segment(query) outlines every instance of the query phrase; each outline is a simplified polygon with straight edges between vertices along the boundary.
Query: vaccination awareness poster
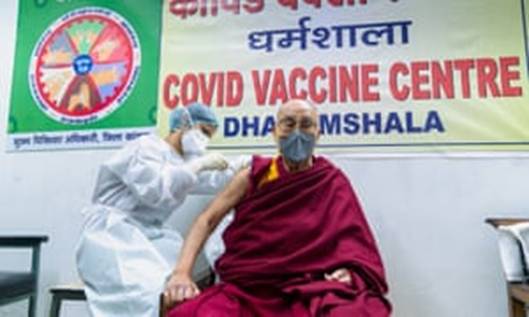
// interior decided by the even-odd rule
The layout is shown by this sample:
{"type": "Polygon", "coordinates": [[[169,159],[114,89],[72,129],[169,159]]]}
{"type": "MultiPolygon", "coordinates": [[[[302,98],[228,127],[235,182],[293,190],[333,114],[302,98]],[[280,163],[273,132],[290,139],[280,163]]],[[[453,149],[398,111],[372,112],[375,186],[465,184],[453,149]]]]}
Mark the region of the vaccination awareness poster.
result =
{"type": "Polygon", "coordinates": [[[161,27],[161,1],[129,0],[123,1],[89,0],[62,1],[50,0],[20,0],[16,40],[16,48],[8,127],[8,150],[15,151],[116,147],[127,141],[154,130],[157,107],[157,85],[159,61],[159,42],[161,27]]]}
{"type": "Polygon", "coordinates": [[[153,126],[156,118],[157,133],[166,134],[168,114],[171,110],[196,101],[208,104],[219,117],[219,128],[209,148],[225,152],[273,152],[275,147],[271,133],[278,105],[292,98],[308,99],[318,108],[321,133],[318,152],[367,153],[492,152],[529,150],[528,49],[529,0],[446,0],[273,0],[57,1],[19,1],[17,48],[9,123],[10,150],[24,150],[113,146],[153,126]],[[40,143],[42,137],[58,141],[40,143]]]}

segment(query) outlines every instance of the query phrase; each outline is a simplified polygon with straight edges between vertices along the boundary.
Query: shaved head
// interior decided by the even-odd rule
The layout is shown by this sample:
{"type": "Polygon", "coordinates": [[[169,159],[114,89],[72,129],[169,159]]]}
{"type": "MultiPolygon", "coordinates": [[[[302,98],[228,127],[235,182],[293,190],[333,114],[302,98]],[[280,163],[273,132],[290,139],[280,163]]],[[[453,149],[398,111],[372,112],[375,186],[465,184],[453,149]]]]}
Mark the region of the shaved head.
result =
{"type": "Polygon", "coordinates": [[[313,104],[308,101],[300,99],[292,99],[283,104],[279,106],[278,110],[276,114],[276,120],[281,120],[279,119],[288,114],[303,113],[310,113],[310,115],[313,119],[316,124],[318,124],[318,113],[317,109],[313,104]]]}

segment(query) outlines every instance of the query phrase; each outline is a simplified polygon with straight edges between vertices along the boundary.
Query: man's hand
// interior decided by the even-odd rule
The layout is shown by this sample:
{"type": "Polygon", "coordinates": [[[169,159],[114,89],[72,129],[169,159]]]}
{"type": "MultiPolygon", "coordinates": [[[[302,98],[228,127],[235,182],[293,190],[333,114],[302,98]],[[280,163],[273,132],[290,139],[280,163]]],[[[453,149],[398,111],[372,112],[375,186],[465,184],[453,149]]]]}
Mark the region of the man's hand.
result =
{"type": "Polygon", "coordinates": [[[333,273],[329,274],[325,273],[324,276],[326,280],[331,281],[336,281],[351,285],[352,281],[351,276],[348,270],[344,268],[341,268],[336,270],[333,273]]]}
{"type": "Polygon", "coordinates": [[[200,294],[200,291],[189,275],[178,273],[173,273],[170,278],[166,285],[166,288],[164,292],[164,302],[167,307],[172,307],[181,302],[185,300],[193,298],[200,294]]]}

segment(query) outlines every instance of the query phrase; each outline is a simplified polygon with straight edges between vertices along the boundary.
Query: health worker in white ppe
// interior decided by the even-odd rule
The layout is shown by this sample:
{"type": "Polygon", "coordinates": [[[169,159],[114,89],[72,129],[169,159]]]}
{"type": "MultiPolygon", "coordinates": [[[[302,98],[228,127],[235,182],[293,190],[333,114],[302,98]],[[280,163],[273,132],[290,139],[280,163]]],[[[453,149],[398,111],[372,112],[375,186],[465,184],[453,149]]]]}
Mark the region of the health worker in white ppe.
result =
{"type": "Polygon", "coordinates": [[[84,283],[91,315],[97,317],[157,317],[159,313],[159,297],[175,263],[183,242],[181,235],[176,231],[163,227],[164,223],[183,202],[188,194],[213,194],[222,188],[236,172],[249,164],[249,157],[240,157],[229,164],[221,154],[206,154],[206,147],[218,124],[215,116],[209,107],[197,103],[184,108],[174,109],[169,118],[170,133],[164,138],[153,135],[143,136],[127,144],[100,167],[91,206],[85,209],[86,220],[77,249],[77,265],[80,276],[84,283]]]}

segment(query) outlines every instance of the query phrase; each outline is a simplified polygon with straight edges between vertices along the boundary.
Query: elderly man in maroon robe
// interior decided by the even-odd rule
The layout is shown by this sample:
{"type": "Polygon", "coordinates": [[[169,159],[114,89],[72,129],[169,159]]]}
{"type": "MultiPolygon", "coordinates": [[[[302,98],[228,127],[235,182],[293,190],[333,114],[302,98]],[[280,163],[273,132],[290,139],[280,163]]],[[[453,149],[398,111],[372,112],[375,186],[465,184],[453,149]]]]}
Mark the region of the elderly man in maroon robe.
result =
{"type": "Polygon", "coordinates": [[[382,262],[375,241],[358,200],[346,176],[327,159],[313,155],[314,146],[319,137],[318,115],[315,107],[304,100],[291,100],[279,108],[273,133],[280,155],[274,158],[254,157],[250,168],[241,171],[195,221],[187,237],[178,262],[164,292],[165,301],[174,306],[168,317],[190,316],[209,317],[383,317],[390,315],[391,307],[385,296],[388,290],[382,262]],[[197,256],[206,240],[221,220],[234,207],[236,216],[223,235],[226,249],[214,266],[221,281],[201,293],[191,279],[191,272],[197,256]]]}

